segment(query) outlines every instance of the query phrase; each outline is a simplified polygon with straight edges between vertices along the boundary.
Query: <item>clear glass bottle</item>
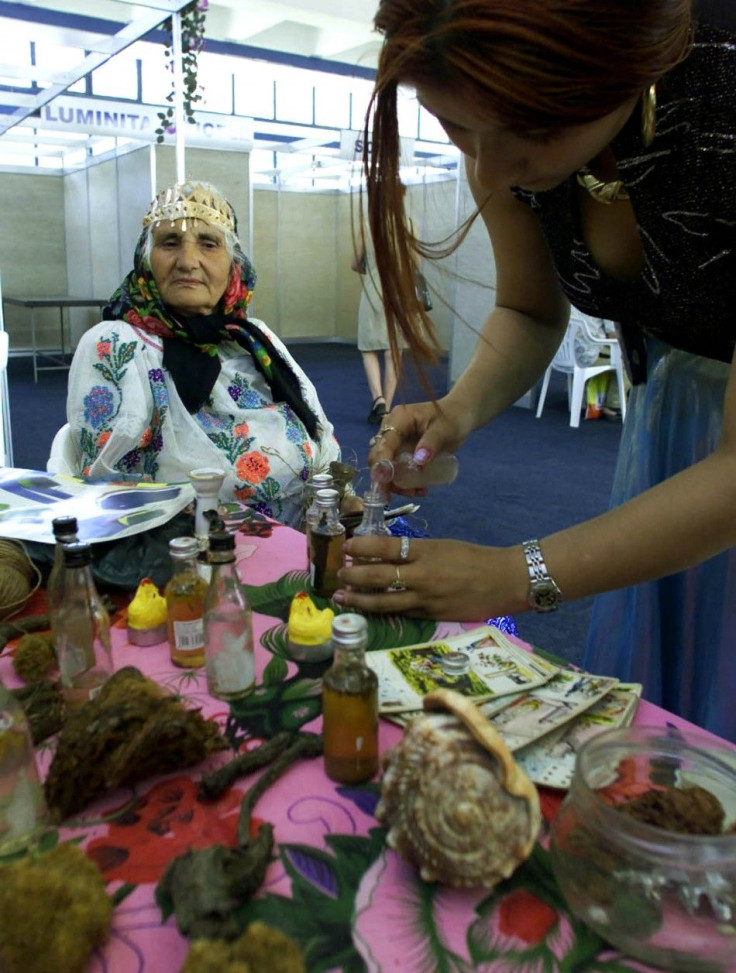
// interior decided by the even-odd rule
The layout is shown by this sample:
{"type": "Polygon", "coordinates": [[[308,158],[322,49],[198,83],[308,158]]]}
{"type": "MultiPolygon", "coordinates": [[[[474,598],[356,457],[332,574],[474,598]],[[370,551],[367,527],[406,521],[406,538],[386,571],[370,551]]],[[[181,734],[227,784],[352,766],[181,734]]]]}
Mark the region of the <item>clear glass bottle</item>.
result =
{"type": "Polygon", "coordinates": [[[61,601],[58,614],[56,648],[63,694],[68,709],[78,708],[96,695],[113,670],[111,650],[109,617],[96,588],[91,569],[92,551],[89,544],[78,542],[63,545],[64,570],[61,601]]]}
{"type": "Polygon", "coordinates": [[[439,453],[427,464],[420,467],[414,463],[411,453],[402,452],[392,461],[384,458],[371,465],[371,478],[373,482],[382,485],[391,483],[402,489],[412,489],[453,483],[458,474],[458,459],[453,453],[439,453]]]}
{"type": "Polygon", "coordinates": [[[315,497],[317,490],[332,488],[334,480],[332,475],[328,473],[315,473],[311,477],[307,484],[308,494],[308,502],[305,514],[305,528],[307,555],[307,570],[310,570],[311,560],[311,531],[319,516],[315,497]]]}
{"type": "Polygon", "coordinates": [[[48,813],[36,764],[31,734],[23,708],[8,689],[0,681],[0,855],[5,856],[19,851],[41,836],[48,819],[48,813]]]}
{"type": "Polygon", "coordinates": [[[335,617],[332,625],[333,663],[323,676],[322,693],[324,763],[326,775],[339,783],[357,783],[368,780],[377,773],[379,765],[378,729],[378,682],[376,674],[365,663],[365,651],[368,632],[366,618],[354,613],[344,613],[335,617]]]}
{"type": "Polygon", "coordinates": [[[70,516],[65,516],[52,519],[52,528],[55,541],[54,561],[47,582],[47,600],[53,644],[56,645],[56,625],[61,598],[61,593],[63,577],[63,546],[68,543],[78,542],[78,522],[76,517],[70,516]]]}
{"type": "Polygon", "coordinates": [[[333,488],[316,491],[315,496],[318,513],[318,518],[311,532],[310,582],[315,594],[324,597],[331,597],[340,585],[337,573],[345,564],[345,556],[343,548],[346,530],[339,518],[339,492],[333,488]]]}
{"type": "MultiPolygon", "coordinates": [[[[373,488],[363,495],[363,515],[360,523],[353,532],[353,537],[366,536],[392,536],[385,519],[386,496],[377,484],[373,484],[373,488]]],[[[353,556],[353,564],[366,564],[378,562],[382,559],[370,557],[361,558],[353,556]]]]}
{"type": "Polygon", "coordinates": [[[201,668],[205,662],[204,621],[204,602],[208,587],[207,583],[200,575],[197,561],[198,543],[195,537],[179,537],[169,541],[169,551],[172,561],[173,574],[165,588],[165,596],[167,604],[167,620],[170,655],[171,660],[175,665],[186,668],[201,668]]]}
{"type": "Polygon", "coordinates": [[[222,700],[238,699],[253,690],[255,679],[255,664],[251,609],[235,566],[235,536],[228,532],[212,532],[209,537],[209,553],[212,574],[205,602],[204,629],[207,682],[210,694],[222,700]]]}

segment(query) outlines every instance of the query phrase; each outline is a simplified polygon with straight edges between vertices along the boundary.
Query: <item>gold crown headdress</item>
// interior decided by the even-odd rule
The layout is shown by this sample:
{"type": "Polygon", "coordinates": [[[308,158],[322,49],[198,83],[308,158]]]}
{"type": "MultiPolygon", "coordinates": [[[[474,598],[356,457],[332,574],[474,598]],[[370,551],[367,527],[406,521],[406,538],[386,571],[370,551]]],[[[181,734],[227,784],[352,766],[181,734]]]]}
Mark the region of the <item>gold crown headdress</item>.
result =
{"type": "MultiPolygon", "coordinates": [[[[161,222],[191,219],[195,221],[198,219],[236,234],[234,211],[225,198],[212,186],[198,182],[187,181],[173,185],[159,192],[142,220],[144,229],[153,224],[157,227],[161,222]]],[[[186,230],[185,222],[182,229],[186,230]]]]}

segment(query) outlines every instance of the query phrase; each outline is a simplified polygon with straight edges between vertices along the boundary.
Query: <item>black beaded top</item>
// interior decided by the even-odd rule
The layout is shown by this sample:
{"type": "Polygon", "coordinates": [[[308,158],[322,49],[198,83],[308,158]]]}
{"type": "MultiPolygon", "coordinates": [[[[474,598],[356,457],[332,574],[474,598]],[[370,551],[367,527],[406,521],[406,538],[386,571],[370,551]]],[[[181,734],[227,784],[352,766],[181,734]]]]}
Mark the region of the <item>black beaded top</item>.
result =
{"type": "Polygon", "coordinates": [[[583,238],[576,199],[575,175],[553,190],[536,193],[515,189],[515,194],[538,213],[563,288],[571,303],[584,313],[618,322],[635,381],[643,380],[644,334],[660,338],[676,348],[723,361],[731,361],[736,341],[736,30],[710,23],[714,18],[704,12],[688,58],[657,85],[656,135],[648,147],[642,142],[640,109],[635,111],[610,145],[633,207],[644,248],[644,270],[635,281],[619,281],[598,270],[583,238]]]}

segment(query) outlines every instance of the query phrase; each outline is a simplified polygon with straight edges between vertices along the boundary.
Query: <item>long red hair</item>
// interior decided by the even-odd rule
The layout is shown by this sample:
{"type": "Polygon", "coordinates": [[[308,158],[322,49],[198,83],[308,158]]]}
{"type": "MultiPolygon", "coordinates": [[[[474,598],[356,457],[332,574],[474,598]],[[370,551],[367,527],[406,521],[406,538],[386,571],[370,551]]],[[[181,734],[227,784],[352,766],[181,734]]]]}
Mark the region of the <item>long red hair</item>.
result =
{"type": "Polygon", "coordinates": [[[397,115],[397,89],[400,84],[442,87],[483,118],[492,119],[517,134],[540,133],[547,137],[562,129],[601,118],[664,77],[687,54],[691,40],[692,0],[380,0],[374,24],[384,37],[373,95],[367,116],[364,163],[367,181],[368,217],[391,337],[401,331],[417,361],[433,361],[438,349],[430,321],[415,300],[412,251],[433,255],[411,235],[405,216],[399,172],[399,135],[397,115]]]}

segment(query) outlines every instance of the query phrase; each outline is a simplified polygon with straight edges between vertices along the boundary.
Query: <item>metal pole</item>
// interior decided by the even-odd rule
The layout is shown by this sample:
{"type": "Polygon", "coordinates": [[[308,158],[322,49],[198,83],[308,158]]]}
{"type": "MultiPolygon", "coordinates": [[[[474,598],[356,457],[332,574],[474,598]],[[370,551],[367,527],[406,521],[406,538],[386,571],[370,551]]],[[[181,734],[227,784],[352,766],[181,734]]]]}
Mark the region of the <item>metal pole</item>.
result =
{"type": "Polygon", "coordinates": [[[176,163],[176,182],[185,182],[185,136],[184,132],[185,124],[183,104],[183,91],[182,38],[181,15],[179,11],[172,15],[172,49],[173,59],[174,99],[173,103],[174,111],[176,163]]]}

